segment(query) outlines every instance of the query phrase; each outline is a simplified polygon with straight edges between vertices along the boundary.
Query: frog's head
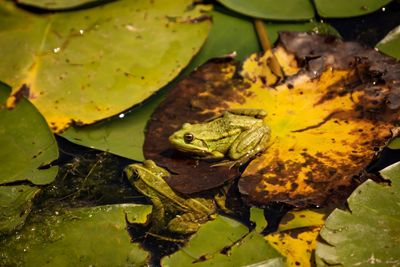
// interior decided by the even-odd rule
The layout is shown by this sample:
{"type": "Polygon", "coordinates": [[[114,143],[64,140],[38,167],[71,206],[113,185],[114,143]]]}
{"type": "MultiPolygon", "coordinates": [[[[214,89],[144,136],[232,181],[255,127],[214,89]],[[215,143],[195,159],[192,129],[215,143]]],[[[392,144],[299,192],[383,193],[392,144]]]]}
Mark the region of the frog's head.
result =
{"type": "Polygon", "coordinates": [[[194,155],[198,157],[211,158],[223,157],[215,148],[215,140],[211,140],[214,138],[209,138],[212,131],[212,129],[210,130],[206,124],[196,124],[184,123],[181,129],[172,134],[169,138],[170,143],[178,150],[186,153],[194,155]]]}
{"type": "Polygon", "coordinates": [[[139,183],[143,182],[150,185],[157,184],[158,181],[164,177],[169,176],[169,172],[161,167],[157,166],[155,162],[151,160],[144,160],[143,164],[139,163],[130,164],[123,170],[131,184],[137,187],[139,183]]]}

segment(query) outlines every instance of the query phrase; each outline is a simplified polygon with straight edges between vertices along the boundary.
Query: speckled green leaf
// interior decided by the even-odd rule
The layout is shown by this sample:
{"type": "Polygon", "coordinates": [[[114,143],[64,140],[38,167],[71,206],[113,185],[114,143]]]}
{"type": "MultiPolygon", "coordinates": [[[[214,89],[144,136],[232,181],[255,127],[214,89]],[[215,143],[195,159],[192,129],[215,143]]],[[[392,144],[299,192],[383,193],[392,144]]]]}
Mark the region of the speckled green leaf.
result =
{"type": "Polygon", "coordinates": [[[395,58],[400,59],[400,25],[394,29],[387,34],[376,46],[380,51],[395,58]]]}
{"type": "Polygon", "coordinates": [[[54,137],[43,118],[31,103],[22,98],[13,110],[6,109],[5,104],[6,99],[10,92],[8,87],[0,83],[0,184],[22,181],[29,181],[35,184],[46,184],[53,181],[59,168],[55,166],[48,168],[40,169],[40,167],[50,163],[58,158],[58,151],[57,144],[54,137]]]}
{"type": "Polygon", "coordinates": [[[66,132],[62,133],[62,137],[66,138],[70,141],[77,144],[109,152],[121,156],[143,162],[144,158],[142,149],[144,141],[144,133],[146,125],[153,111],[162,100],[164,94],[157,94],[142,106],[127,113],[121,113],[118,117],[92,125],[80,127],[70,127],[66,132]]]}
{"type": "Polygon", "coordinates": [[[372,180],[368,180],[358,187],[347,200],[348,204],[349,210],[336,209],[327,219],[325,225],[321,230],[320,235],[324,242],[319,242],[316,251],[317,266],[337,265],[346,266],[395,266],[400,265],[400,254],[399,245],[400,231],[399,227],[400,215],[400,162],[388,167],[381,171],[381,175],[385,178],[390,180],[392,184],[378,184],[372,180]]]}
{"type": "Polygon", "coordinates": [[[78,208],[47,214],[36,214],[30,218],[23,229],[5,238],[0,241],[0,266],[7,266],[124,266],[144,266],[149,254],[142,250],[138,244],[133,244],[126,228],[126,214],[131,222],[142,223],[146,221],[147,216],[151,211],[151,206],[127,204],[93,207],[95,208],[78,208]]]}
{"type": "Polygon", "coordinates": [[[279,1],[269,0],[248,0],[244,1],[240,0],[217,0],[221,3],[227,7],[235,11],[248,16],[272,20],[305,20],[310,19],[314,17],[314,10],[312,5],[309,0],[283,0],[279,1]]]}
{"type": "Polygon", "coordinates": [[[52,10],[55,9],[66,9],[78,7],[89,3],[95,2],[106,1],[104,0],[16,0],[16,2],[22,4],[40,8],[52,10]]]}
{"type": "Polygon", "coordinates": [[[16,186],[0,186],[0,232],[9,232],[13,230],[22,224],[25,220],[31,209],[32,205],[32,200],[34,197],[40,190],[38,187],[34,187],[25,185],[18,185],[16,186]]]}
{"type": "Polygon", "coordinates": [[[232,219],[223,216],[219,216],[213,221],[207,222],[190,240],[185,246],[175,253],[162,259],[161,264],[164,267],[181,266],[227,266],[231,267],[240,266],[284,266],[284,261],[281,255],[274,250],[263,238],[263,237],[254,231],[249,233],[247,227],[232,219]]]}
{"type": "Polygon", "coordinates": [[[364,1],[356,0],[313,0],[315,4],[317,11],[320,16],[324,17],[333,18],[331,17],[337,18],[358,16],[371,13],[379,9],[392,1],[393,0],[362,0],[364,1]]]}
{"type": "MultiPolygon", "coordinates": [[[[164,94],[157,94],[151,98],[141,106],[127,113],[123,113],[123,119],[118,117],[93,125],[81,127],[71,127],[61,135],[70,141],[78,144],[106,151],[129,158],[140,161],[144,159],[142,148],[144,140],[144,132],[147,122],[156,106],[162,101],[164,94]]],[[[253,52],[260,51],[260,47],[258,41],[251,19],[241,18],[228,15],[218,10],[212,12],[213,20],[213,24],[208,38],[205,44],[197,56],[193,59],[188,67],[184,71],[184,75],[190,73],[191,71],[211,58],[218,57],[235,52],[237,59],[241,60],[253,52]]],[[[267,26],[269,35],[273,43],[278,37],[278,31],[313,31],[325,33],[337,34],[335,30],[327,24],[321,23],[268,23],[267,26]]]]}
{"type": "MultiPolygon", "coordinates": [[[[8,1],[0,1],[0,49],[2,53],[0,64],[0,79],[12,86],[14,95],[22,90],[28,95],[31,102],[38,108],[54,131],[59,133],[72,123],[81,124],[89,124],[119,113],[141,102],[170,81],[184,68],[206,39],[211,22],[204,12],[210,7],[202,5],[192,5],[192,0],[177,0],[141,1],[121,0],[111,2],[101,6],[70,12],[38,15],[21,10],[8,1]]],[[[10,97],[7,105],[12,106],[15,99],[10,97]]]]}

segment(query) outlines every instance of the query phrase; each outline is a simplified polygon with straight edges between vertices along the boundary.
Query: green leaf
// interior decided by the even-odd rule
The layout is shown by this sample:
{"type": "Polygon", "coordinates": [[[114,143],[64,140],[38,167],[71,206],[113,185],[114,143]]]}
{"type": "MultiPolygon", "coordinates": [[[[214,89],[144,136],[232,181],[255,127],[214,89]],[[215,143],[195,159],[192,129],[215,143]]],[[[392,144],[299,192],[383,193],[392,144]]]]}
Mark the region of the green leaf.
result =
{"type": "Polygon", "coordinates": [[[96,2],[105,1],[103,0],[50,0],[52,1],[46,0],[16,0],[16,2],[22,4],[40,8],[52,10],[63,9],[68,9],[78,7],[89,3],[96,2]]]}
{"type": "Polygon", "coordinates": [[[0,83],[0,175],[0,184],[22,181],[29,181],[35,184],[47,184],[53,181],[59,168],[55,166],[49,168],[41,169],[40,167],[50,163],[58,158],[58,151],[57,144],[53,135],[49,129],[44,119],[31,103],[22,97],[14,109],[10,110],[6,109],[5,102],[10,91],[8,87],[0,83]]]}
{"type": "Polygon", "coordinates": [[[327,218],[325,225],[321,231],[320,234],[325,242],[319,242],[316,251],[317,266],[335,265],[350,266],[370,266],[378,264],[381,266],[395,266],[400,264],[400,256],[399,243],[400,231],[399,227],[400,215],[399,202],[400,204],[400,162],[388,167],[381,171],[381,175],[385,178],[391,180],[391,185],[385,184],[378,184],[372,180],[368,180],[358,187],[347,200],[349,211],[337,209],[327,218]]]}
{"type": "Polygon", "coordinates": [[[388,148],[393,149],[400,149],[400,138],[396,138],[392,140],[391,140],[389,144],[388,143],[388,148]]]}
{"type": "Polygon", "coordinates": [[[253,231],[249,233],[247,227],[232,219],[222,216],[218,216],[214,221],[210,221],[203,225],[200,229],[190,240],[186,245],[177,252],[169,256],[165,257],[161,261],[162,267],[174,266],[242,266],[254,264],[254,266],[284,266],[284,261],[280,254],[275,251],[264,239],[261,235],[253,231]]]}
{"type": "Polygon", "coordinates": [[[249,0],[245,1],[237,0],[219,0],[220,3],[229,8],[239,13],[253,17],[272,20],[306,20],[310,19],[314,17],[314,10],[312,5],[309,0],[283,0],[279,1],[269,0],[249,0]]]}
{"type": "Polygon", "coordinates": [[[60,135],[73,143],[109,152],[121,156],[139,161],[143,161],[144,159],[142,147],[144,142],[144,133],[146,125],[153,111],[163,99],[164,93],[151,97],[149,101],[142,106],[127,113],[121,113],[118,118],[114,118],[110,120],[87,126],[79,127],[71,127],[65,132],[60,135]]]}
{"type": "MultiPolygon", "coordinates": [[[[89,124],[117,114],[141,102],[170,81],[184,68],[206,39],[211,23],[204,13],[210,7],[202,5],[193,5],[191,0],[136,1],[120,0],[105,5],[78,11],[38,15],[21,10],[8,1],[0,1],[0,46],[3,56],[0,62],[0,79],[12,86],[14,95],[22,90],[29,91],[29,99],[38,108],[54,131],[59,132],[68,127],[71,123],[82,124],[89,124]]],[[[10,96],[7,106],[13,106],[15,98],[10,96]]]]}
{"type": "Polygon", "coordinates": [[[16,186],[0,186],[0,232],[9,232],[15,229],[22,224],[23,224],[32,207],[32,200],[34,197],[40,190],[38,187],[33,187],[25,185],[20,185],[16,186]]]}
{"type": "Polygon", "coordinates": [[[144,223],[151,210],[151,205],[121,204],[95,207],[91,208],[77,208],[51,214],[35,214],[20,232],[2,239],[0,246],[1,253],[0,266],[128,266],[144,266],[149,254],[142,250],[138,244],[131,244],[131,238],[126,229],[126,223],[125,216],[137,223],[144,223]]]}
{"type": "Polygon", "coordinates": [[[381,52],[398,59],[400,59],[400,25],[399,25],[387,34],[376,46],[381,52]]]}
{"type": "Polygon", "coordinates": [[[362,1],[356,0],[334,0],[336,1],[328,0],[314,0],[315,5],[318,13],[321,17],[334,18],[341,18],[358,16],[371,13],[377,10],[391,2],[393,0],[366,0],[362,1]]]}

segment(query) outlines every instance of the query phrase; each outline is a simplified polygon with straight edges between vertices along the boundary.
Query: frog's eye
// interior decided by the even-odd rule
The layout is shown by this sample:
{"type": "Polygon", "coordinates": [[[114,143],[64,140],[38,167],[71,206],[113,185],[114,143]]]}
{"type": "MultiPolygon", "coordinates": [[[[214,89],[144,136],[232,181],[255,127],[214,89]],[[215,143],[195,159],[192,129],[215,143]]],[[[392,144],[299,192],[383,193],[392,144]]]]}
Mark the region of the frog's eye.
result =
{"type": "Polygon", "coordinates": [[[190,143],[191,142],[195,139],[194,138],[193,134],[189,133],[185,133],[184,136],[184,140],[186,143],[190,143]]]}

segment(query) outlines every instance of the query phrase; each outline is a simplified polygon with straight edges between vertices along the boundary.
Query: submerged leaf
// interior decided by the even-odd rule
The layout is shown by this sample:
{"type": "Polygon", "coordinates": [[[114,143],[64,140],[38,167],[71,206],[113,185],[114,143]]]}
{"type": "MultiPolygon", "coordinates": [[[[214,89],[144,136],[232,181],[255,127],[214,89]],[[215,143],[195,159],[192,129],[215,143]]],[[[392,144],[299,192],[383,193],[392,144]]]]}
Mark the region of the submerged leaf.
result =
{"type": "Polygon", "coordinates": [[[270,267],[275,266],[284,266],[284,261],[280,254],[275,251],[268,243],[264,241],[263,237],[254,231],[249,233],[247,227],[227,217],[219,216],[214,220],[206,223],[200,229],[189,241],[183,248],[174,254],[163,258],[160,264],[164,267],[171,266],[237,266],[257,265],[270,267]]]}
{"type": "Polygon", "coordinates": [[[41,115],[32,104],[21,96],[20,101],[14,109],[10,110],[6,109],[5,103],[10,91],[8,87],[0,83],[0,166],[0,184],[22,181],[29,181],[35,184],[47,184],[53,181],[58,171],[58,167],[54,166],[43,167],[58,158],[58,151],[57,144],[54,137],[45,121],[41,115]]]}
{"type": "Polygon", "coordinates": [[[95,208],[78,208],[57,212],[53,214],[35,214],[21,231],[2,239],[0,243],[0,266],[7,266],[124,266],[144,266],[149,255],[136,244],[131,244],[131,238],[126,229],[126,215],[131,222],[144,223],[151,210],[151,206],[127,204],[93,207],[95,208]]]}
{"type": "Polygon", "coordinates": [[[321,17],[336,18],[349,17],[358,16],[371,13],[377,10],[391,2],[393,0],[365,0],[361,1],[355,0],[337,0],[333,1],[329,0],[314,0],[315,5],[318,13],[321,17]]]}
{"type": "Polygon", "coordinates": [[[38,187],[33,187],[25,185],[19,185],[15,186],[0,186],[0,232],[10,232],[15,229],[22,224],[23,224],[26,218],[29,213],[32,206],[32,200],[35,196],[40,190],[38,187]]]}
{"type": "Polygon", "coordinates": [[[278,2],[273,0],[249,0],[245,1],[235,0],[219,0],[220,3],[233,10],[242,14],[258,18],[273,20],[305,20],[310,19],[314,17],[314,8],[309,0],[282,0],[278,2]]]}
{"type": "Polygon", "coordinates": [[[400,59],[400,25],[399,25],[387,34],[376,46],[379,50],[380,51],[395,58],[400,59]]]}
{"type": "Polygon", "coordinates": [[[194,5],[192,0],[166,1],[136,1],[120,0],[92,8],[72,12],[38,15],[21,10],[8,1],[2,1],[0,5],[0,48],[4,53],[0,66],[0,79],[12,86],[13,90],[7,104],[11,108],[17,100],[17,96],[23,93],[29,96],[30,101],[38,108],[54,131],[59,132],[68,127],[71,123],[81,124],[89,124],[117,114],[141,102],[170,81],[183,69],[205,40],[211,24],[208,16],[204,12],[210,7],[202,5],[194,5]]]}
{"type": "Polygon", "coordinates": [[[325,224],[320,234],[323,240],[317,244],[316,254],[317,266],[329,266],[333,265],[352,266],[368,266],[372,265],[391,266],[398,266],[400,262],[399,240],[400,234],[399,224],[400,218],[400,211],[399,207],[400,199],[400,164],[396,163],[381,171],[383,177],[390,180],[392,184],[378,184],[372,180],[368,180],[358,187],[347,200],[349,210],[336,209],[327,219],[325,224]]]}

